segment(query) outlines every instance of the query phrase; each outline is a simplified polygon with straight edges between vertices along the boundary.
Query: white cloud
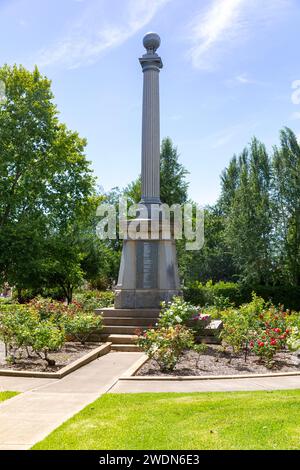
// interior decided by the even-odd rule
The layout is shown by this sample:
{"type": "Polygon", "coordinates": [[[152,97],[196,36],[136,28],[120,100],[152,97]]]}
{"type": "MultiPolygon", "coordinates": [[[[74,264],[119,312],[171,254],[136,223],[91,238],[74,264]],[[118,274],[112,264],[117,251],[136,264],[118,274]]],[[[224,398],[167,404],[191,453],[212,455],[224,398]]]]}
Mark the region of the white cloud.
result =
{"type": "Polygon", "coordinates": [[[103,2],[95,1],[84,12],[81,19],[72,25],[67,33],[51,46],[40,51],[35,61],[40,66],[45,66],[62,65],[69,68],[74,68],[95,63],[101,55],[108,49],[119,46],[150,22],[160,9],[172,0],[127,0],[118,11],[119,15],[114,14],[114,18],[117,17],[121,18],[119,22],[113,21],[103,22],[103,2]]]}
{"type": "Polygon", "coordinates": [[[245,86],[252,85],[264,87],[270,86],[270,83],[252,78],[247,74],[243,73],[225,81],[226,85],[230,87],[241,86],[245,86]]]}
{"type": "Polygon", "coordinates": [[[194,67],[201,69],[212,69],[225,52],[242,44],[251,32],[255,31],[262,25],[265,27],[273,23],[275,19],[282,18],[283,14],[287,12],[287,7],[293,3],[294,0],[212,0],[208,9],[200,12],[189,26],[189,38],[191,45],[188,55],[191,60],[194,67]]]}

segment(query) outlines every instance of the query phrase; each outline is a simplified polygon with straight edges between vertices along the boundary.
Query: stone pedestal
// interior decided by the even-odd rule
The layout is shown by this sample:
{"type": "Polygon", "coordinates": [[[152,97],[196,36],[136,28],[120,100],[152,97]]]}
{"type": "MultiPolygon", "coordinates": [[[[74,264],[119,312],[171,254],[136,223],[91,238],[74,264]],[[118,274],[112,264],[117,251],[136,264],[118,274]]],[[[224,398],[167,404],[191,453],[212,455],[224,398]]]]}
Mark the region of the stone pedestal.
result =
{"type": "Polygon", "coordinates": [[[116,289],[115,307],[121,309],[159,308],[162,301],[171,301],[174,296],[181,295],[177,266],[176,255],[176,248],[174,240],[128,240],[124,242],[120,269],[118,282],[116,289]]]}

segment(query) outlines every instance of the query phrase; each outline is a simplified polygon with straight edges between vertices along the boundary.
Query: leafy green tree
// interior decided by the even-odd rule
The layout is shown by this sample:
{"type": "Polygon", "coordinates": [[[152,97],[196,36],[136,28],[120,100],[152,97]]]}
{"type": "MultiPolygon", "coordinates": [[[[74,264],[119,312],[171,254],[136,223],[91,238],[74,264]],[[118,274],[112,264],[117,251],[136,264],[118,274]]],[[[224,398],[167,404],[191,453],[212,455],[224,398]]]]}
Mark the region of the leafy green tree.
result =
{"type": "Polygon", "coordinates": [[[162,202],[171,206],[174,204],[184,204],[188,198],[188,183],[186,179],[188,172],[179,161],[179,155],[177,149],[173,144],[171,139],[168,137],[162,140],[160,162],[161,184],[160,192],[162,202]]]}
{"type": "Polygon", "coordinates": [[[7,281],[19,289],[34,286],[43,282],[44,272],[44,254],[49,244],[49,237],[55,237],[59,246],[58,234],[63,234],[65,229],[76,219],[78,211],[85,201],[93,192],[94,181],[89,163],[83,153],[87,142],[58,121],[58,111],[53,101],[50,81],[39,73],[37,67],[31,72],[22,67],[4,65],[0,70],[0,79],[5,83],[6,95],[0,104],[0,188],[0,276],[2,281],[7,281]]]}
{"type": "Polygon", "coordinates": [[[280,147],[275,147],[273,159],[274,179],[273,191],[276,210],[275,225],[277,237],[276,250],[278,268],[278,272],[281,282],[286,282],[298,286],[300,285],[300,146],[296,136],[291,129],[285,128],[280,132],[280,147]]]}
{"type": "Polygon", "coordinates": [[[271,252],[272,242],[271,238],[272,232],[272,204],[270,196],[271,178],[270,160],[264,145],[254,138],[251,143],[248,151],[244,151],[239,160],[239,183],[235,191],[226,220],[226,242],[231,251],[235,265],[245,281],[264,285],[272,282],[272,256],[271,252]]]}

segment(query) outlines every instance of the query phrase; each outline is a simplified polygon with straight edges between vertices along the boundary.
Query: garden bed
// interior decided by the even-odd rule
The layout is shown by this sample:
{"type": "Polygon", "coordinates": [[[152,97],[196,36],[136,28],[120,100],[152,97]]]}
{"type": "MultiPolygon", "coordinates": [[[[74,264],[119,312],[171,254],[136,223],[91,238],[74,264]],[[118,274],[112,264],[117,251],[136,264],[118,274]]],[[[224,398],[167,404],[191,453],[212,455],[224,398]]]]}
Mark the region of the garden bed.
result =
{"type": "Polygon", "coordinates": [[[210,345],[205,353],[200,355],[193,351],[188,351],[183,354],[173,371],[167,372],[162,372],[155,360],[149,360],[137,371],[136,376],[160,376],[164,377],[185,376],[227,376],[238,375],[261,374],[268,374],[292,372],[300,372],[300,358],[297,354],[286,351],[281,351],[276,354],[272,368],[268,368],[258,357],[253,354],[249,354],[246,363],[243,355],[232,356],[229,352],[224,351],[220,346],[210,345]]]}
{"type": "Polygon", "coordinates": [[[3,348],[1,348],[0,359],[0,369],[3,370],[45,372],[57,372],[63,368],[82,358],[100,346],[100,343],[87,343],[83,345],[78,342],[67,342],[60,351],[49,352],[49,359],[53,359],[55,361],[55,365],[49,365],[42,359],[32,353],[32,356],[28,358],[25,354],[13,364],[6,361],[3,348]]]}

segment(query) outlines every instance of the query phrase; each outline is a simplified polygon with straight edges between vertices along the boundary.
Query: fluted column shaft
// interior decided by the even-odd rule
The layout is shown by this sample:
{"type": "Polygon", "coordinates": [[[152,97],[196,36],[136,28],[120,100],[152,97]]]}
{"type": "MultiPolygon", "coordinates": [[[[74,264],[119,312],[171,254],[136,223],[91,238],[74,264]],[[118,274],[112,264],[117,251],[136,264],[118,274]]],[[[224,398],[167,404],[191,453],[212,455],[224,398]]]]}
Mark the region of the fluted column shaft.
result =
{"type": "Polygon", "coordinates": [[[142,129],[142,202],[148,204],[160,202],[160,111],[159,88],[159,74],[162,63],[160,57],[156,54],[145,54],[140,60],[143,70],[144,75],[143,86],[143,106],[142,129]]]}

